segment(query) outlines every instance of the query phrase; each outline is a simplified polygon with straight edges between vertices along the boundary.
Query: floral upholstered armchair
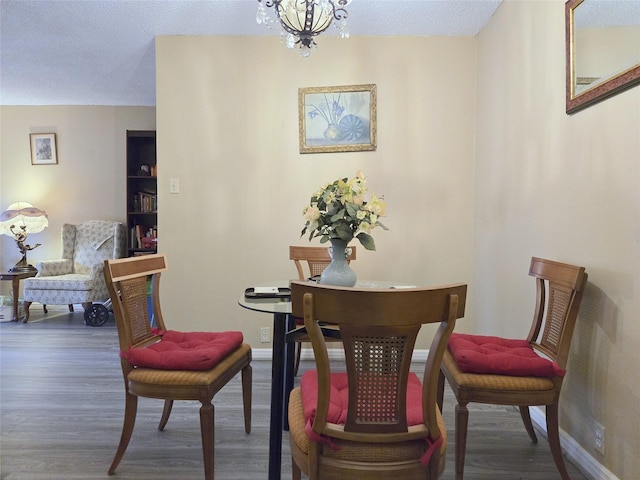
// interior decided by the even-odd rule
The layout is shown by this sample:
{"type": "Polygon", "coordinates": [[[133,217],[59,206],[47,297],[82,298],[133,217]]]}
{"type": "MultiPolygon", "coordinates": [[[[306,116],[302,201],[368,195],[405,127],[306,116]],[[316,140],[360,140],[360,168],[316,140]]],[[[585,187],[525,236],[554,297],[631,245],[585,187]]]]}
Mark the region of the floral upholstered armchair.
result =
{"type": "Polygon", "coordinates": [[[85,311],[95,302],[105,302],[109,297],[103,274],[103,260],[123,257],[125,250],[125,228],[122,223],[110,221],[92,220],[76,225],[64,224],[62,228],[62,242],[63,246],[62,259],[38,262],[36,266],[38,273],[35,277],[24,280],[24,299],[25,323],[29,318],[29,307],[32,302],[39,302],[43,304],[45,313],[47,313],[46,305],[69,305],[69,310],[73,312],[73,304],[82,304],[85,311]]]}

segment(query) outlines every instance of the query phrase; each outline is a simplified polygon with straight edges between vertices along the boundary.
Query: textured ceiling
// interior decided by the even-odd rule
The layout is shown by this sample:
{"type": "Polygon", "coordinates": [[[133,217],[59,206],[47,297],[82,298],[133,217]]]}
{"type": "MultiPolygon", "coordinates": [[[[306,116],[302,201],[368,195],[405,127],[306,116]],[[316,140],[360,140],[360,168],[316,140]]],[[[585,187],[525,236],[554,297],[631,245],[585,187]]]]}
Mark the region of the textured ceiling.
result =
{"type": "MultiPolygon", "coordinates": [[[[0,0],[0,105],[110,105],[155,106],[155,64],[154,37],[158,35],[275,35],[273,31],[255,23],[257,0],[28,0],[0,0]]],[[[483,28],[503,0],[353,0],[348,8],[350,35],[419,35],[474,36],[483,28]]],[[[338,31],[331,27],[329,35],[338,31]]]]}

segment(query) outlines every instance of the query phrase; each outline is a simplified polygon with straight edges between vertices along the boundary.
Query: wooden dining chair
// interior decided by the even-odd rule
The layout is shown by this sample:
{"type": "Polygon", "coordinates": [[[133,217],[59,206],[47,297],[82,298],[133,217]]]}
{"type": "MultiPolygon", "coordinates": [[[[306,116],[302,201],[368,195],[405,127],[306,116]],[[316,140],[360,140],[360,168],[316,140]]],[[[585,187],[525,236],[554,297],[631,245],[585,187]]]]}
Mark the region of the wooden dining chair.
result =
{"type": "Polygon", "coordinates": [[[529,406],[546,406],[547,435],[553,458],[563,480],[569,480],[561,449],[558,427],[558,405],[573,332],[588,276],[584,268],[534,257],[531,261],[529,275],[535,278],[537,294],[533,321],[527,339],[515,340],[484,336],[453,334],[449,341],[449,347],[444,353],[439,384],[438,399],[441,409],[445,376],[458,402],[455,408],[455,458],[456,480],[462,480],[464,467],[467,433],[468,413],[467,404],[472,402],[490,404],[518,406],[525,427],[533,443],[538,442],[530,417],[529,406]]]}
{"type": "Polygon", "coordinates": [[[307,370],[302,375],[300,385],[291,391],[288,412],[293,479],[300,480],[302,471],[312,480],[335,480],[438,479],[445,467],[446,429],[437,404],[438,374],[442,357],[456,320],[464,315],[467,285],[461,284],[438,288],[380,289],[338,287],[293,281],[291,287],[293,314],[304,318],[314,351],[316,370],[307,370]],[[346,372],[332,372],[325,339],[319,325],[326,321],[336,322],[341,329],[346,361],[346,372]],[[410,371],[412,355],[417,335],[423,324],[437,324],[438,328],[432,341],[422,378],[410,371]]]}
{"type": "MultiPolygon", "coordinates": [[[[289,251],[290,259],[293,260],[297,270],[299,280],[305,280],[314,277],[320,276],[331,261],[331,256],[328,247],[296,246],[290,246],[289,251]]],[[[308,335],[302,334],[294,339],[295,345],[295,355],[294,376],[298,374],[302,348],[303,344],[310,341],[308,335]]],[[[337,330],[337,327],[329,327],[324,331],[329,331],[329,335],[326,336],[327,341],[337,342],[341,342],[338,330],[332,333],[329,329],[337,330]]],[[[348,250],[347,260],[349,263],[356,258],[356,246],[350,246],[348,250]]],[[[303,328],[302,321],[297,321],[298,327],[303,328]]]]}
{"type": "Polygon", "coordinates": [[[252,384],[251,347],[243,341],[242,332],[178,332],[166,329],[160,308],[159,291],[160,274],[168,269],[165,254],[149,255],[105,261],[104,274],[112,303],[118,331],[122,372],[125,384],[125,413],[122,434],[115,456],[108,473],[113,475],[124,454],[131,438],[136,418],[138,397],[165,399],[164,408],[158,429],[162,431],[166,425],[170,415],[174,400],[197,400],[201,403],[200,414],[200,424],[205,473],[204,478],[210,480],[214,479],[214,408],[212,401],[215,394],[237,374],[241,371],[245,432],[250,434],[252,384]],[[155,328],[151,328],[147,303],[147,280],[151,276],[151,291],[155,328]]]}

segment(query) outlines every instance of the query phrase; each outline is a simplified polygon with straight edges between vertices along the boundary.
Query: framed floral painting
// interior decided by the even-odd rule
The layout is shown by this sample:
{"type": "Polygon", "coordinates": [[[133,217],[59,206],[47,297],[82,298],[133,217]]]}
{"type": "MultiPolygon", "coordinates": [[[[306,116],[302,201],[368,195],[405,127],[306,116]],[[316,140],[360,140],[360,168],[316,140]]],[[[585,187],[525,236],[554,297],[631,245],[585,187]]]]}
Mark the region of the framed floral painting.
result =
{"type": "Polygon", "coordinates": [[[299,134],[300,153],[350,152],[357,151],[370,151],[376,149],[376,84],[365,84],[364,85],[300,88],[298,92],[299,134]]]}
{"type": "Polygon", "coordinates": [[[39,134],[30,134],[31,165],[54,165],[58,163],[57,157],[56,138],[56,133],[43,133],[39,134]]]}

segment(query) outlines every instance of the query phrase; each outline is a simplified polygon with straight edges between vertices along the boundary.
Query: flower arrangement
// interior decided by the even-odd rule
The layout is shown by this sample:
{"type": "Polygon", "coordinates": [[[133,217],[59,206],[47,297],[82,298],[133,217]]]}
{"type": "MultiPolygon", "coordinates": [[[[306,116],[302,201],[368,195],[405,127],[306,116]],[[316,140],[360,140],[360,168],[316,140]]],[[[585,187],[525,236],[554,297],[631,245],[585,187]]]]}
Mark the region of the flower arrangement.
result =
{"type": "Polygon", "coordinates": [[[370,233],[376,226],[388,231],[386,226],[381,223],[379,219],[386,215],[386,204],[382,199],[373,194],[370,200],[365,200],[365,195],[368,191],[364,174],[359,171],[356,176],[351,179],[346,178],[338,179],[322,187],[311,196],[309,206],[305,207],[303,214],[306,220],[301,236],[309,232],[309,240],[320,236],[320,242],[324,243],[332,239],[341,239],[347,242],[351,241],[354,237],[358,239],[364,248],[368,250],[375,250],[375,243],[370,233]]]}

